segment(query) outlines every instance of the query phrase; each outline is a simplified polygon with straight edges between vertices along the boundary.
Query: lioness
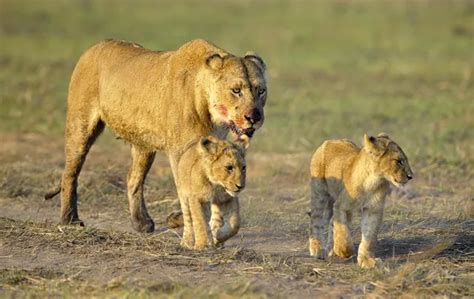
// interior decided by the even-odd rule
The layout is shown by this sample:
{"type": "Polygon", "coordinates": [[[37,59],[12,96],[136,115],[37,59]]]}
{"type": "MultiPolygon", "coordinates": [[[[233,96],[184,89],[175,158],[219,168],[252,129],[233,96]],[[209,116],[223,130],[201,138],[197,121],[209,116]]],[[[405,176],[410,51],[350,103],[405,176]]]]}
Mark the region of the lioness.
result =
{"type": "Polygon", "coordinates": [[[65,165],[60,187],[44,196],[48,199],[61,191],[61,222],[65,224],[74,223],[83,224],[79,219],[77,207],[77,187],[79,173],[90,148],[106,125],[117,135],[131,144],[132,164],[128,176],[128,195],[132,224],[138,232],[154,232],[154,223],[147,211],[143,196],[143,184],[154,159],[155,151],[163,151],[168,155],[175,180],[177,163],[183,147],[194,139],[212,134],[224,139],[231,130],[235,139],[248,139],[264,123],[264,107],[267,96],[265,73],[265,64],[261,58],[253,53],[241,58],[228,53],[204,40],[194,40],[173,51],[152,51],[133,43],[111,40],[107,40],[94,45],[82,55],[73,72],[69,88],[65,140],[65,165]]]}
{"type": "Polygon", "coordinates": [[[243,148],[228,141],[218,139],[211,136],[202,138],[189,146],[185,153],[179,159],[176,179],[179,198],[184,220],[184,226],[182,246],[199,250],[209,245],[220,245],[238,232],[240,225],[239,202],[237,195],[245,186],[246,173],[245,154],[243,148]],[[227,196],[214,196],[215,192],[227,193],[227,196]],[[210,219],[212,227],[208,225],[210,219]]]}
{"type": "Polygon", "coordinates": [[[385,134],[381,133],[376,137],[364,136],[364,145],[362,150],[349,140],[334,140],[326,141],[317,149],[312,158],[311,165],[311,235],[309,239],[309,249],[311,255],[320,258],[324,258],[327,252],[331,255],[347,258],[353,255],[354,250],[349,228],[353,211],[361,210],[362,216],[361,225],[362,237],[357,256],[358,265],[364,268],[371,268],[375,266],[377,261],[374,257],[374,251],[378,233],[382,220],[385,198],[389,190],[389,182],[398,187],[403,185],[413,178],[413,174],[406,156],[401,148],[385,134]],[[331,223],[329,229],[328,241],[325,245],[324,229],[331,223]]]}

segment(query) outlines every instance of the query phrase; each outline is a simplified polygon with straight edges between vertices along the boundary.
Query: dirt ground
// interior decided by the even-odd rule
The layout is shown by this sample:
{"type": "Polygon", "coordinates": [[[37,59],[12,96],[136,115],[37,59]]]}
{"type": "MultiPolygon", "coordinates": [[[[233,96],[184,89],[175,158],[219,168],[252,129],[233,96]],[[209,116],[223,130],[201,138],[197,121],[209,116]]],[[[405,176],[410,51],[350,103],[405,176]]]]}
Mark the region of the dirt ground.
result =
{"type": "MultiPolygon", "coordinates": [[[[59,200],[43,201],[42,194],[57,183],[63,162],[62,141],[39,135],[3,135],[0,151],[0,295],[38,294],[42,295],[109,296],[128,294],[148,296],[211,296],[290,297],[301,298],[328,295],[332,297],[361,296],[431,296],[435,295],[472,296],[474,235],[472,215],[473,201],[468,188],[457,193],[428,188],[422,177],[405,189],[393,193],[388,202],[384,223],[377,247],[378,256],[385,260],[383,268],[369,271],[358,269],[354,259],[344,260],[317,261],[309,257],[306,244],[308,231],[307,163],[310,153],[304,155],[249,153],[248,187],[242,195],[242,215],[244,224],[238,235],[229,241],[223,249],[195,252],[179,248],[180,230],[168,230],[164,222],[168,213],[176,209],[178,205],[169,167],[164,157],[158,156],[147,182],[146,197],[151,213],[157,224],[157,233],[144,235],[133,232],[129,223],[125,191],[125,179],[129,163],[128,146],[119,141],[104,141],[93,147],[80,179],[79,196],[79,215],[86,224],[86,228],[58,226],[59,200]]],[[[356,242],[360,240],[358,227],[355,223],[353,231],[356,242]]]]}

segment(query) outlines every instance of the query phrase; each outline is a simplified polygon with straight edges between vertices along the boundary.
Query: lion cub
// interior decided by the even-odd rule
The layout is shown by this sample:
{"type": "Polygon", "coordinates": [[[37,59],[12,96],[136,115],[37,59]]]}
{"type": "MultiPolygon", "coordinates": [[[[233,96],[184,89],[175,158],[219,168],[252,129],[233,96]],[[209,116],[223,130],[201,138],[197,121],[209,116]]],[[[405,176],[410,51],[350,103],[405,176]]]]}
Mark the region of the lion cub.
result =
{"type": "Polygon", "coordinates": [[[181,157],[178,163],[177,176],[177,188],[184,220],[184,230],[181,245],[185,247],[201,250],[210,245],[220,245],[238,232],[240,226],[239,201],[237,195],[245,188],[246,174],[245,152],[243,148],[226,140],[221,140],[211,136],[202,138],[190,146],[181,157]],[[213,196],[218,192],[220,196],[213,196]]]}
{"type": "Polygon", "coordinates": [[[374,251],[378,233],[382,220],[385,197],[389,191],[390,183],[398,187],[403,185],[413,178],[413,174],[406,156],[401,148],[385,134],[381,133],[376,137],[364,136],[364,145],[361,149],[349,140],[332,140],[326,141],[317,149],[312,158],[311,165],[311,234],[309,240],[310,255],[323,259],[327,254],[347,258],[353,255],[354,249],[349,228],[353,211],[360,210],[362,214],[361,225],[362,237],[357,256],[358,265],[364,268],[373,268],[379,260],[374,258],[374,251]],[[326,244],[324,231],[330,225],[326,244]]]}

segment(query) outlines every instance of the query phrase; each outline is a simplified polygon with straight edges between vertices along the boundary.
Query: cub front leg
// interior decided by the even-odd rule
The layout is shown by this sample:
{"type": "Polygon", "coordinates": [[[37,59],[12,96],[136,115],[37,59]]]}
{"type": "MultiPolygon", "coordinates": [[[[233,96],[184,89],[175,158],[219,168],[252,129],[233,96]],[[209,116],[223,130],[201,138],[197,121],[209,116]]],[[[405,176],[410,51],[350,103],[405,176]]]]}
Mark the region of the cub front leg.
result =
{"type": "Polygon", "coordinates": [[[374,209],[368,208],[363,209],[362,212],[361,226],[362,236],[361,242],[359,246],[358,253],[357,261],[359,266],[363,268],[373,268],[376,266],[381,264],[381,260],[376,258],[374,254],[377,237],[379,231],[383,216],[383,204],[382,206],[374,209]]]}
{"type": "Polygon", "coordinates": [[[208,221],[205,216],[205,212],[204,209],[209,209],[209,204],[207,203],[202,204],[200,199],[193,198],[189,198],[189,206],[192,220],[192,224],[194,232],[194,250],[202,250],[208,246],[211,245],[210,241],[212,238],[208,221]]]}
{"type": "Polygon", "coordinates": [[[214,245],[218,246],[222,246],[224,243],[226,241],[235,235],[239,231],[240,227],[240,211],[239,200],[236,196],[228,201],[220,204],[213,203],[211,209],[212,213],[211,220],[211,229],[213,237],[214,245]],[[227,218],[223,222],[224,216],[227,218]]]}
{"type": "MultiPolygon", "coordinates": [[[[354,247],[351,236],[349,227],[351,220],[351,213],[344,209],[344,205],[338,205],[338,202],[336,201],[333,218],[333,248],[332,255],[344,258],[350,258],[354,253],[354,247]]],[[[342,198],[337,198],[340,203],[345,200],[342,198]]]]}
{"type": "Polygon", "coordinates": [[[181,211],[182,209],[183,217],[183,225],[184,223],[183,235],[181,243],[181,246],[191,249],[193,247],[194,243],[194,232],[192,219],[189,206],[189,201],[187,197],[180,197],[181,211]]]}

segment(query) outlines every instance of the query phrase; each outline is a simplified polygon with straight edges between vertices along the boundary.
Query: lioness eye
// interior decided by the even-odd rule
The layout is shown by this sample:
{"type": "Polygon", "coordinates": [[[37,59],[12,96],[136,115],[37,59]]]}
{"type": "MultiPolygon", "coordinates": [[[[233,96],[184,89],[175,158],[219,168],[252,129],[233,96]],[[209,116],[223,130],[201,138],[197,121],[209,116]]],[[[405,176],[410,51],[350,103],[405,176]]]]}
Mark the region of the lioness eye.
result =
{"type": "Polygon", "coordinates": [[[242,169],[244,172],[246,170],[246,166],[243,166],[242,169]]]}
{"type": "Polygon", "coordinates": [[[228,172],[232,172],[234,167],[231,165],[226,165],[225,168],[228,172]]]}
{"type": "Polygon", "coordinates": [[[241,89],[239,88],[232,88],[232,92],[235,94],[240,94],[241,93],[241,89]]]}
{"type": "Polygon", "coordinates": [[[397,160],[397,164],[398,166],[402,166],[403,164],[401,160],[397,160]]]}

